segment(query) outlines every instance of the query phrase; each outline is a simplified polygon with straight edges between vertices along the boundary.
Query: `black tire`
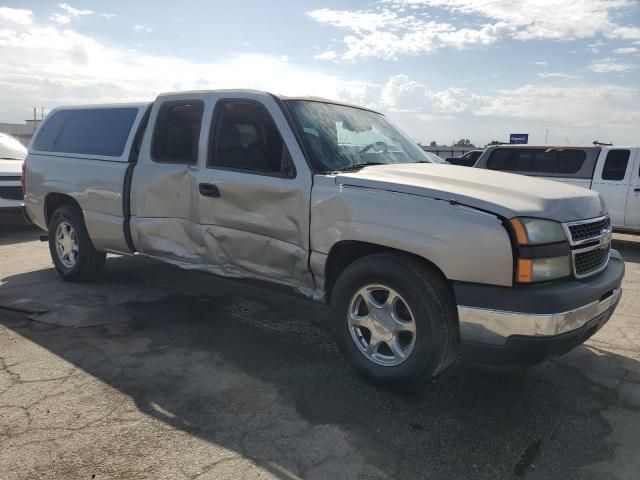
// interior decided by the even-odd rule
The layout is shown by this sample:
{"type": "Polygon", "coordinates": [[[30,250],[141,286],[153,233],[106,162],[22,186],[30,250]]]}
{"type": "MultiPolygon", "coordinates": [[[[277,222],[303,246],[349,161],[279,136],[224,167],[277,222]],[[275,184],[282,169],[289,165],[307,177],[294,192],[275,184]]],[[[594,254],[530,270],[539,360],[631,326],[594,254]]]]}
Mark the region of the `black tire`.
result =
{"type": "Polygon", "coordinates": [[[53,214],[48,226],[49,249],[55,268],[62,278],[67,281],[76,281],[80,282],[92,280],[99,276],[104,267],[106,259],[106,253],[96,250],[88,234],[81,211],[77,207],[66,205],[57,209],[53,214]],[[73,228],[77,242],[77,258],[72,266],[65,265],[58,254],[56,244],[56,232],[63,221],[73,228]]]}
{"type": "Polygon", "coordinates": [[[349,265],[339,276],[332,291],[331,301],[333,329],[339,348],[358,372],[375,385],[399,391],[416,391],[440,375],[457,358],[458,333],[456,309],[453,294],[446,280],[439,271],[424,262],[405,254],[381,253],[364,257],[349,265]],[[361,288],[373,284],[388,286],[403,297],[413,315],[415,323],[415,342],[405,361],[396,366],[379,365],[365,355],[358,347],[351,333],[348,318],[351,300],[361,288]]]}

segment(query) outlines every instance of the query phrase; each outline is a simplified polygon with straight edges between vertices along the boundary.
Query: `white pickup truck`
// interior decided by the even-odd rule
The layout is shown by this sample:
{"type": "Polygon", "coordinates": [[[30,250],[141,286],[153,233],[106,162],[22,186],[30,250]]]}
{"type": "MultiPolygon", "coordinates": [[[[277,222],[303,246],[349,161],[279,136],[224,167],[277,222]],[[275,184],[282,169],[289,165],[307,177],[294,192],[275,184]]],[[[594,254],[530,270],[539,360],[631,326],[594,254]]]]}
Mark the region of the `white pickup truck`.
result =
{"type": "Polygon", "coordinates": [[[487,148],[477,161],[475,167],[539,177],[592,189],[600,194],[605,201],[614,229],[622,231],[640,231],[640,147],[608,146],[573,146],[500,145],[487,148]]]}
{"type": "Polygon", "coordinates": [[[70,107],[53,110],[38,129],[26,159],[26,210],[32,221],[47,231],[52,260],[64,280],[94,279],[105,265],[105,252],[143,255],[184,267],[226,276],[260,279],[292,287],[303,295],[332,305],[329,321],[340,348],[359,372],[381,385],[412,390],[435,376],[459,356],[485,362],[538,362],[582,343],[607,322],[619,302],[624,264],[619,254],[610,248],[611,230],[608,213],[600,196],[589,190],[533,178],[434,163],[382,115],[370,110],[315,98],[286,98],[262,92],[238,90],[162,94],[151,104],[70,107]]]}

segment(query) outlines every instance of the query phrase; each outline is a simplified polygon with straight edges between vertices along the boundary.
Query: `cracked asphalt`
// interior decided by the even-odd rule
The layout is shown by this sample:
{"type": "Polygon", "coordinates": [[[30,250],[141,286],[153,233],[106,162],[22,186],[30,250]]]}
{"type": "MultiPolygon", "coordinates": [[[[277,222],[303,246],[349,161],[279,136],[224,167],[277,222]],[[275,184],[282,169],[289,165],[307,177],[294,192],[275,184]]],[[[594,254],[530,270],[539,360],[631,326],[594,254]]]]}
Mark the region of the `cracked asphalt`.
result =
{"type": "Polygon", "coordinates": [[[628,262],[623,297],[615,316],[592,340],[563,357],[532,368],[494,368],[459,363],[420,394],[404,395],[377,390],[360,380],[346,364],[323,325],[325,307],[259,284],[225,280],[140,258],[110,257],[103,279],[90,284],[63,283],[53,270],[46,244],[37,240],[40,232],[30,228],[0,227],[0,479],[272,479],[640,479],[640,286],[640,237],[616,235],[614,243],[628,262]]]}

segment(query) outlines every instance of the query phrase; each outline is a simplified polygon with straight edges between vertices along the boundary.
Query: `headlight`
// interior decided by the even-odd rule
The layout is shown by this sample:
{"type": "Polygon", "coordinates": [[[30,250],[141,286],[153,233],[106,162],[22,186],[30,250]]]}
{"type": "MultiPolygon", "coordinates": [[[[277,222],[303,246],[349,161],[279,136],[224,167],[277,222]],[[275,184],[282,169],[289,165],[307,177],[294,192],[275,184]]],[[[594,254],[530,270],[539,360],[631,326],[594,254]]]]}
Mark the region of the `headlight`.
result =
{"type": "Polygon", "coordinates": [[[560,242],[568,240],[560,223],[554,221],[531,218],[515,218],[510,221],[513,227],[519,244],[524,245],[536,245],[560,242]]]}
{"type": "Polygon", "coordinates": [[[571,275],[571,270],[570,257],[566,255],[564,256],[547,258],[529,259],[520,258],[517,263],[516,276],[517,281],[521,283],[534,283],[561,278],[571,275]]]}
{"type": "Polygon", "coordinates": [[[556,279],[569,276],[571,272],[570,252],[567,237],[560,223],[554,221],[531,218],[515,218],[510,221],[518,244],[516,259],[516,281],[520,283],[533,283],[556,279]]]}

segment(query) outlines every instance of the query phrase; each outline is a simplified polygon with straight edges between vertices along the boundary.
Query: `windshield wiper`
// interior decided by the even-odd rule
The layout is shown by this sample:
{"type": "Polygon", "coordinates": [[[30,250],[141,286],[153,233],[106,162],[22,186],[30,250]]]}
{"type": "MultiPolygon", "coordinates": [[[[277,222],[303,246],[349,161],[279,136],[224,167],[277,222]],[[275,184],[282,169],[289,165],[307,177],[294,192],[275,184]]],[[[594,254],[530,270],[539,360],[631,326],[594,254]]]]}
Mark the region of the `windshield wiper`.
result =
{"type": "Polygon", "coordinates": [[[350,171],[360,169],[367,166],[378,165],[387,165],[387,163],[379,162],[364,162],[362,163],[358,163],[347,166],[337,171],[350,171]]]}

